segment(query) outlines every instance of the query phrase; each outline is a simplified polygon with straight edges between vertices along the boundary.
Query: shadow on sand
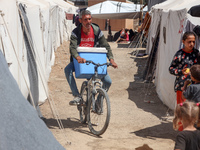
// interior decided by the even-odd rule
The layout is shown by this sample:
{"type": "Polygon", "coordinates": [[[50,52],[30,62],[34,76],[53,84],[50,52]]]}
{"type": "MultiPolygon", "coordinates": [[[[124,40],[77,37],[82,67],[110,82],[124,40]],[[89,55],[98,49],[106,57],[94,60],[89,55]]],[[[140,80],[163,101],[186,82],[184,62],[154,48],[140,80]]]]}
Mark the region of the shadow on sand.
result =
{"type": "MultiPolygon", "coordinates": [[[[87,124],[84,124],[80,123],[80,121],[78,119],[74,118],[68,118],[65,120],[66,119],[61,119],[62,125],[63,123],[63,128],[70,128],[75,131],[78,132],[89,135],[90,136],[96,137],[98,138],[102,138],[101,136],[97,136],[91,133],[88,128],[87,124]]],[[[45,122],[49,129],[59,128],[59,125],[56,119],[52,118],[48,118],[50,119],[46,119],[45,122]]]]}
{"type": "Polygon", "coordinates": [[[145,68],[146,62],[148,58],[146,57],[133,57],[135,56],[131,57],[137,64],[135,65],[138,67],[137,74],[134,75],[134,81],[129,83],[129,86],[127,90],[129,94],[129,99],[135,103],[137,107],[147,112],[151,113],[157,117],[161,120],[161,124],[151,127],[143,129],[140,130],[135,132],[130,132],[142,137],[154,139],[155,138],[163,138],[175,140],[176,135],[177,133],[173,129],[172,118],[173,120],[173,111],[171,110],[165,105],[162,102],[158,97],[155,87],[154,83],[151,82],[145,83],[143,79],[143,73],[145,68]]]}

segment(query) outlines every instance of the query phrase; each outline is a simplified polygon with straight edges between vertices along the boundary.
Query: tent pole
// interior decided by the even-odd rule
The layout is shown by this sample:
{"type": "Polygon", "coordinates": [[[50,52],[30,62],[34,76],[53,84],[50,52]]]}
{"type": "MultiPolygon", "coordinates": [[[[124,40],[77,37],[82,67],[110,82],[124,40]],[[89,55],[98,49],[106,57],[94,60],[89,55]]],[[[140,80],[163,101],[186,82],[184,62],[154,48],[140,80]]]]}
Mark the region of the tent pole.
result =
{"type": "Polygon", "coordinates": [[[140,0],[140,20],[142,24],[143,16],[143,6],[142,8],[143,4],[143,0],[140,0]]]}
{"type": "MultiPolygon", "coordinates": [[[[143,20],[143,7],[142,9],[143,4],[143,0],[140,0],[140,26],[142,24],[143,20]]],[[[140,45],[139,47],[142,47],[142,35],[140,38],[140,43],[139,41],[140,45]]]]}

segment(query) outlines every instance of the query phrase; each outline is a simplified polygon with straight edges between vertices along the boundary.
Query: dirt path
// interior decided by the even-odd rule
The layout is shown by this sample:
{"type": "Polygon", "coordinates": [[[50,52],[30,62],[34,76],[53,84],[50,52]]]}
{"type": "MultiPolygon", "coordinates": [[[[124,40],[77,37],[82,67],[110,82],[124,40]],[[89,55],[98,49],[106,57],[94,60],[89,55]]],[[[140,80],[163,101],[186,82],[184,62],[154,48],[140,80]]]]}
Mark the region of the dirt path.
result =
{"type": "MultiPolygon", "coordinates": [[[[176,134],[172,127],[172,111],[169,112],[170,116],[165,120],[166,113],[168,109],[158,98],[156,94],[154,85],[151,83],[143,83],[141,79],[142,76],[146,58],[136,58],[130,54],[134,49],[118,48],[115,43],[110,43],[114,54],[115,60],[119,67],[118,69],[108,68],[109,75],[110,75],[113,82],[111,87],[108,93],[111,101],[111,118],[109,126],[106,132],[101,137],[97,137],[91,134],[87,126],[80,123],[79,120],[79,116],[76,107],[69,106],[69,101],[73,99],[69,87],[65,78],[64,71],[65,66],[69,63],[69,54],[68,49],[69,43],[65,42],[56,52],[56,56],[55,65],[53,66],[49,81],[50,96],[53,100],[63,124],[65,130],[59,130],[58,124],[56,120],[53,116],[48,101],[41,105],[41,111],[47,119],[47,125],[59,142],[68,150],[143,150],[172,150],[174,146],[174,141],[176,134]],[[147,103],[143,100],[151,100],[155,103],[147,103]],[[67,141],[72,143],[67,145],[67,141]]],[[[76,81],[79,88],[83,80],[80,79],[76,81]]]]}

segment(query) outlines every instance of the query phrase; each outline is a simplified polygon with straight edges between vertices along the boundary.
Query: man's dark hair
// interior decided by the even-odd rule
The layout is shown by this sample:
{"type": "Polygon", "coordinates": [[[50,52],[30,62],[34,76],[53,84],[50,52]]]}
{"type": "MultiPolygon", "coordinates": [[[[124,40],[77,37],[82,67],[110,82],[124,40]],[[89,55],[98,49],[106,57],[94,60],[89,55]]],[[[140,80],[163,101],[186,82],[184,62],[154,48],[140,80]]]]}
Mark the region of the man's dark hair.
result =
{"type": "Polygon", "coordinates": [[[195,79],[199,81],[200,81],[200,65],[196,64],[194,65],[190,68],[191,75],[193,76],[194,80],[195,79]]]}
{"type": "Polygon", "coordinates": [[[81,20],[82,16],[87,15],[91,15],[91,12],[88,10],[82,10],[80,13],[79,17],[81,20]]]}

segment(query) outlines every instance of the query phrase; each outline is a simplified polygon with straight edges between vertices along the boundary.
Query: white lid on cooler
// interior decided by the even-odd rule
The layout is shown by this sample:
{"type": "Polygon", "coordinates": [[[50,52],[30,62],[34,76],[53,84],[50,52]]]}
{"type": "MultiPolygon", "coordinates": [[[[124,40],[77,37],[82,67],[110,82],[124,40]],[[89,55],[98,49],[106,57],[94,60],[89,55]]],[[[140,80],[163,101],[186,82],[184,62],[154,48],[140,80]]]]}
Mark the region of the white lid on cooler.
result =
{"type": "Polygon", "coordinates": [[[107,52],[106,48],[100,47],[77,47],[77,52],[88,52],[101,53],[107,53],[107,52]]]}

